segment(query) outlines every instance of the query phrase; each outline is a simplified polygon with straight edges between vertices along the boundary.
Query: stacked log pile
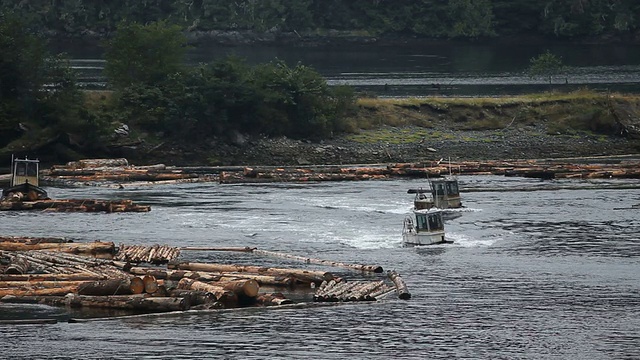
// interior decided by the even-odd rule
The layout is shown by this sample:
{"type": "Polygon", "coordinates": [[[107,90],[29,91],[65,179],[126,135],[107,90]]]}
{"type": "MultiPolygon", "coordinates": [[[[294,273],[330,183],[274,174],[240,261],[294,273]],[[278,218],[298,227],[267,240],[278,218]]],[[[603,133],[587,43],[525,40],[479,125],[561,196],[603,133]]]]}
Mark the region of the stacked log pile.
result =
{"type": "Polygon", "coordinates": [[[226,184],[239,183],[247,183],[327,181],[343,181],[384,179],[396,177],[421,178],[431,178],[443,176],[453,172],[457,174],[478,175],[493,175],[516,176],[540,178],[583,178],[587,179],[602,178],[640,178],[640,161],[634,160],[623,160],[613,163],[599,162],[595,159],[588,163],[561,161],[529,160],[503,161],[476,161],[454,162],[445,164],[441,162],[404,163],[355,167],[323,167],[291,168],[286,167],[276,168],[246,168],[242,171],[223,171],[220,175],[220,183],[226,184]]]}
{"type": "Polygon", "coordinates": [[[450,170],[457,174],[476,175],[498,175],[548,179],[555,178],[582,178],[586,179],[605,178],[640,178],[640,160],[625,159],[617,160],[612,162],[605,159],[584,159],[580,162],[572,162],[565,160],[524,160],[502,161],[468,161],[447,163],[445,168],[441,164],[427,163],[395,164],[389,166],[399,176],[434,177],[434,174],[446,175],[450,170]]]}
{"type": "Polygon", "coordinates": [[[55,185],[98,185],[111,184],[117,186],[128,183],[136,182],[161,183],[172,183],[206,181],[217,181],[217,174],[203,174],[189,171],[182,168],[171,167],[161,164],[146,166],[131,166],[125,158],[118,159],[88,159],[70,162],[65,165],[55,165],[51,169],[42,171],[41,178],[44,183],[55,185]]]}
{"type": "Polygon", "coordinates": [[[43,170],[41,178],[44,183],[56,185],[94,185],[122,187],[132,184],[160,184],[184,182],[219,182],[223,184],[245,183],[296,182],[321,181],[355,181],[385,179],[396,177],[423,178],[444,176],[453,171],[457,174],[482,175],[486,174],[543,178],[640,178],[640,159],[622,157],[608,158],[604,157],[575,159],[462,161],[456,162],[430,161],[413,163],[381,164],[362,166],[321,166],[275,167],[271,166],[257,167],[177,167],[160,164],[147,166],[131,166],[126,159],[87,159],[54,166],[49,170],[43,170]]]}
{"type": "Polygon", "coordinates": [[[375,301],[385,296],[394,291],[394,288],[385,284],[382,280],[373,282],[365,281],[340,281],[332,280],[328,282],[323,282],[314,295],[314,301],[321,302],[336,302],[340,301],[344,302],[353,301],[375,301]]]}
{"type": "Polygon", "coordinates": [[[114,258],[115,260],[124,261],[135,263],[145,262],[155,264],[163,264],[176,259],[180,254],[180,249],[176,247],[172,247],[165,245],[154,245],[150,246],[138,245],[128,245],[124,244],[119,246],[118,250],[114,258]]]}
{"type": "MultiPolygon", "coordinates": [[[[38,303],[56,306],[113,308],[143,312],[185,311],[191,309],[212,309],[251,306],[274,306],[294,303],[285,294],[290,288],[301,286],[315,292],[312,300],[320,302],[375,301],[392,292],[397,286],[385,284],[385,279],[348,281],[325,271],[294,268],[187,262],[177,260],[181,249],[164,245],[143,246],[122,245],[117,248],[111,242],[74,243],[62,238],[0,237],[0,302],[38,303]],[[273,292],[273,288],[281,288],[284,292],[273,292]]],[[[340,263],[285,254],[248,247],[237,250],[258,255],[284,258],[309,263],[343,267],[352,270],[376,274],[382,272],[382,267],[376,266],[340,263]]]]}

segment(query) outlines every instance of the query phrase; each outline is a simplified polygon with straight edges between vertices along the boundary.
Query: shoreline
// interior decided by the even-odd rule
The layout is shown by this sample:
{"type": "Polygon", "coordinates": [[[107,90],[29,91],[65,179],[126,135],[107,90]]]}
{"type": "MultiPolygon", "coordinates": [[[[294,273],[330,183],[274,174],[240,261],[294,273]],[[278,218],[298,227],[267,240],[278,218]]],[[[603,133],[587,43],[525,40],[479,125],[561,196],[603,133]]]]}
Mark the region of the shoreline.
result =
{"type": "MultiPolygon", "coordinates": [[[[302,47],[330,47],[359,46],[396,47],[436,46],[445,44],[499,45],[506,46],[525,43],[532,45],[554,45],[573,44],[596,45],[625,45],[640,46],[640,35],[623,37],[610,35],[575,38],[560,38],[538,35],[510,35],[490,37],[466,38],[436,38],[412,36],[390,35],[375,36],[371,35],[361,35],[348,31],[328,30],[323,34],[304,32],[257,32],[249,30],[212,30],[208,31],[185,31],[184,35],[190,45],[219,45],[223,46],[262,45],[302,47]]],[[[46,35],[54,43],[78,42],[99,48],[99,43],[109,38],[112,34],[85,33],[79,36],[72,36],[51,32],[46,35]]]]}

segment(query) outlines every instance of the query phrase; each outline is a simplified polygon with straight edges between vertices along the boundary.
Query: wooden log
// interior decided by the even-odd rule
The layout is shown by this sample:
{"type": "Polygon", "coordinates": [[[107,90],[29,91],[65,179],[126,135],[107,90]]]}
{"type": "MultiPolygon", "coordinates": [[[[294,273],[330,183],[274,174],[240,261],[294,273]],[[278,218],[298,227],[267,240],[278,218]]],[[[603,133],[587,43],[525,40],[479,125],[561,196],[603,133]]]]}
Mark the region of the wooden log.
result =
{"type": "Polygon", "coordinates": [[[130,281],[130,290],[132,294],[140,294],[144,293],[145,289],[145,285],[143,279],[139,277],[132,277],[130,281]]]}
{"type": "Polygon", "coordinates": [[[396,271],[389,271],[388,270],[387,275],[389,278],[394,284],[399,298],[405,300],[411,299],[411,295],[404,281],[396,271]]]}
{"type": "Polygon", "coordinates": [[[232,252],[251,252],[255,250],[257,248],[247,247],[181,247],[180,250],[187,251],[211,251],[232,252]]]}
{"type": "Polygon", "coordinates": [[[63,237],[34,237],[12,236],[0,236],[0,242],[16,242],[28,244],[33,245],[31,244],[48,243],[68,243],[73,241],[67,239],[63,237]]]}
{"type": "Polygon", "coordinates": [[[54,306],[66,306],[66,301],[67,297],[64,295],[38,295],[36,296],[32,295],[16,296],[12,295],[0,296],[0,303],[10,303],[33,304],[40,304],[54,306]]]}
{"type": "Polygon", "coordinates": [[[275,257],[295,260],[306,263],[311,263],[344,268],[366,272],[382,273],[383,269],[381,266],[373,265],[349,264],[327,260],[317,259],[293,255],[270,251],[263,250],[259,249],[254,249],[252,252],[255,254],[275,257]]]}
{"type": "Polygon", "coordinates": [[[200,291],[184,289],[173,289],[167,293],[172,297],[180,297],[187,298],[191,306],[195,306],[199,305],[212,303],[218,301],[215,295],[209,292],[205,291],[200,291]]]}
{"type": "Polygon", "coordinates": [[[62,296],[67,294],[77,292],[77,285],[72,285],[70,286],[60,286],[48,288],[38,287],[11,288],[0,288],[0,298],[8,295],[17,296],[62,296]]]}
{"type": "Polygon", "coordinates": [[[297,269],[271,268],[252,266],[222,264],[196,263],[183,262],[181,263],[169,263],[167,268],[174,269],[178,269],[196,271],[221,272],[254,273],[264,275],[288,276],[292,275],[301,280],[301,281],[316,282],[319,284],[323,281],[332,279],[333,275],[328,272],[297,269]]]}
{"type": "Polygon", "coordinates": [[[374,300],[378,300],[383,298],[389,294],[396,291],[395,287],[393,287],[389,286],[385,284],[367,296],[374,300]]]}
{"type": "Polygon", "coordinates": [[[5,274],[16,274],[20,275],[25,274],[29,271],[30,267],[29,261],[22,257],[13,256],[10,263],[4,271],[5,274]]]}
{"type": "Polygon", "coordinates": [[[131,287],[131,283],[130,279],[111,279],[107,280],[86,282],[78,286],[76,293],[80,295],[125,295],[132,294],[131,287]]]}
{"type": "Polygon", "coordinates": [[[234,292],[238,297],[255,298],[258,294],[260,286],[256,280],[250,279],[244,280],[219,281],[216,284],[221,286],[225,289],[234,292]]]}
{"type": "Polygon", "coordinates": [[[90,281],[0,281],[0,294],[17,296],[24,295],[63,295],[69,293],[75,293],[83,295],[105,295],[130,294],[129,281],[118,279],[113,280],[90,281]]]}
{"type": "Polygon", "coordinates": [[[111,242],[106,242],[97,241],[89,243],[45,243],[31,244],[7,242],[0,242],[0,250],[9,251],[22,251],[41,250],[58,251],[70,253],[87,253],[91,254],[108,252],[106,253],[113,253],[115,250],[115,245],[111,242]]]}
{"type": "Polygon", "coordinates": [[[384,281],[375,281],[377,282],[364,283],[359,287],[351,292],[350,296],[350,300],[355,301],[370,300],[374,300],[376,299],[368,295],[380,288],[384,285],[384,281]]]}
{"type": "Polygon", "coordinates": [[[233,292],[223,287],[214,285],[191,279],[184,278],[179,281],[178,286],[179,289],[184,289],[208,292],[215,296],[216,300],[228,306],[233,306],[237,305],[238,301],[237,295],[233,292]]]}
{"type": "Polygon", "coordinates": [[[28,274],[18,275],[8,274],[0,275],[0,281],[25,281],[29,282],[52,281],[91,281],[104,280],[109,277],[105,275],[99,275],[88,273],[73,273],[71,274],[28,274]]]}
{"type": "Polygon", "coordinates": [[[256,299],[256,304],[262,306],[276,306],[292,304],[293,302],[292,300],[288,299],[281,293],[272,293],[270,294],[260,294],[256,299]]]}
{"type": "Polygon", "coordinates": [[[136,295],[123,295],[101,296],[88,296],[78,295],[68,296],[66,300],[67,306],[76,307],[88,307],[137,310],[151,312],[183,311],[188,309],[189,305],[188,301],[181,297],[150,297],[140,294],[136,295]]]}
{"type": "Polygon", "coordinates": [[[151,294],[151,293],[155,293],[158,289],[158,283],[155,277],[151,275],[147,274],[142,279],[144,287],[144,292],[151,294]]]}
{"type": "Polygon", "coordinates": [[[129,273],[140,276],[151,275],[158,279],[179,280],[183,278],[197,279],[204,282],[231,281],[245,279],[253,279],[261,286],[267,285],[272,286],[284,286],[289,287],[295,284],[298,280],[293,276],[281,276],[263,275],[244,273],[226,273],[212,272],[180,270],[167,270],[154,268],[138,267],[130,267],[129,273]]]}

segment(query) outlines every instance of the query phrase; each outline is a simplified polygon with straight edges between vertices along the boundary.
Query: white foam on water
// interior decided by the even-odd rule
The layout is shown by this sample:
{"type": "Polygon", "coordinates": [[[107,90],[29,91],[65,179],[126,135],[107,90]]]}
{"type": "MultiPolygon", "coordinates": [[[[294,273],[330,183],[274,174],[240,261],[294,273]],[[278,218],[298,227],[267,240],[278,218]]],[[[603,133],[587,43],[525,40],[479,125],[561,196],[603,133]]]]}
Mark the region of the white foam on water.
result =
{"type": "Polygon", "coordinates": [[[447,232],[445,236],[446,239],[452,241],[454,245],[465,247],[488,247],[492,245],[502,238],[497,237],[489,238],[483,238],[481,239],[469,237],[468,235],[461,233],[451,232],[447,232]]]}

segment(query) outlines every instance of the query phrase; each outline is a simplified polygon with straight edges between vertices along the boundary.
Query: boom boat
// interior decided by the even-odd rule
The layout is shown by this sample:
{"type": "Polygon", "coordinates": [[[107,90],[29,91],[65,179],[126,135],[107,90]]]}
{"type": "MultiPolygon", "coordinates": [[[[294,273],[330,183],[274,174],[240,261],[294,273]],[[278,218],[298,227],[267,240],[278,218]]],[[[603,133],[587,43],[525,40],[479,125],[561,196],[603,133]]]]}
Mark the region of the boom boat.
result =
{"type": "Polygon", "coordinates": [[[461,197],[460,195],[458,181],[456,177],[447,176],[447,177],[429,180],[429,189],[417,188],[419,189],[409,189],[407,193],[416,194],[414,200],[414,209],[417,210],[435,208],[445,209],[458,208],[462,207],[461,197]]]}
{"type": "Polygon", "coordinates": [[[427,245],[452,242],[445,240],[444,222],[442,215],[442,210],[437,208],[430,208],[432,209],[413,210],[413,217],[409,216],[405,217],[402,234],[403,238],[403,243],[405,246],[420,245],[427,245]]]}
{"type": "Polygon", "coordinates": [[[10,186],[2,190],[1,201],[9,200],[16,201],[22,201],[27,200],[32,201],[49,199],[47,192],[43,188],[39,187],[39,160],[33,160],[25,157],[25,159],[20,159],[12,158],[10,186]]]}

